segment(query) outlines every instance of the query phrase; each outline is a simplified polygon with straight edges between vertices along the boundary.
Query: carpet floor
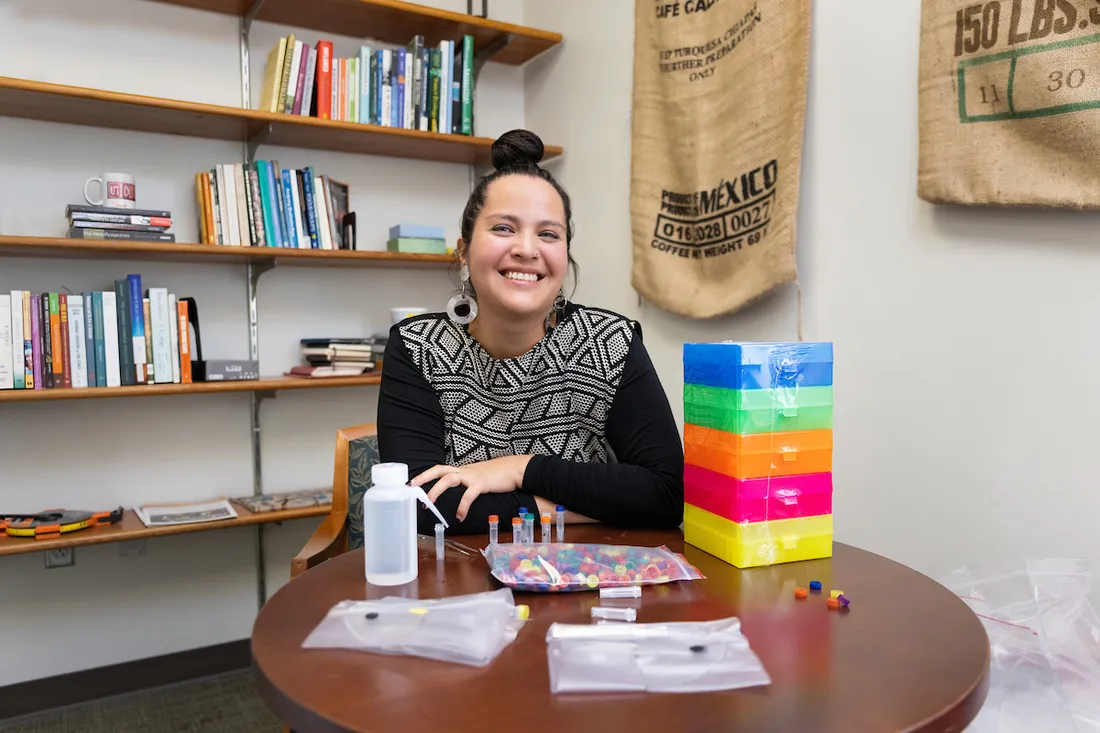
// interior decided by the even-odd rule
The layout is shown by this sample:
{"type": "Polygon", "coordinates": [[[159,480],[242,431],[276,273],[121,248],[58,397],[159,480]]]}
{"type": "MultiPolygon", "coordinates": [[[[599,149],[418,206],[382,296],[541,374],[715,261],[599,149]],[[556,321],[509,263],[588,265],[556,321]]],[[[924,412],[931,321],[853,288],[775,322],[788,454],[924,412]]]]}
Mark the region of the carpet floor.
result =
{"type": "Polygon", "coordinates": [[[282,730],[277,719],[268,709],[257,690],[250,670],[242,670],[192,681],[89,702],[12,719],[0,720],[0,733],[266,733],[278,733],[282,730]]]}

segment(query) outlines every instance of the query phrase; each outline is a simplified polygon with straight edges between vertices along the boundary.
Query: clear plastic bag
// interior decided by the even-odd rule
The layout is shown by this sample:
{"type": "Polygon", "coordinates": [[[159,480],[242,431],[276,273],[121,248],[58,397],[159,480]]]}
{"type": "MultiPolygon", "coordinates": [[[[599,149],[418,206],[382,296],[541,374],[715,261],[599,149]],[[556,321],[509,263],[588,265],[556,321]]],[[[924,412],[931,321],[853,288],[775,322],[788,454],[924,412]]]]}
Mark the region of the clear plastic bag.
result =
{"type": "Polygon", "coordinates": [[[503,544],[491,545],[482,551],[495,578],[505,585],[518,590],[544,592],[593,590],[598,588],[634,585],[648,585],[678,581],[700,579],[705,577],[681,555],[670,550],[665,546],[651,547],[572,543],[546,543],[537,545],[525,544],[503,544]]]}
{"type": "Polygon", "coordinates": [[[727,618],[709,622],[586,625],[552,624],[547,633],[549,671],[551,692],[635,691],[681,693],[728,690],[770,684],[771,679],[741,632],[739,618],[727,618]]]}
{"type": "Polygon", "coordinates": [[[984,706],[966,731],[975,733],[1100,733],[1100,622],[1087,599],[1091,568],[1087,562],[1057,559],[1029,561],[1026,570],[982,577],[963,567],[941,581],[977,614],[987,633],[991,651],[989,692],[984,706]]]}
{"type": "Polygon", "coordinates": [[[495,591],[429,600],[408,599],[391,597],[370,601],[344,601],[336,604],[303,642],[303,648],[342,648],[382,654],[414,656],[475,666],[486,666],[516,637],[527,615],[527,607],[515,605],[511,589],[504,588],[495,591]]]}

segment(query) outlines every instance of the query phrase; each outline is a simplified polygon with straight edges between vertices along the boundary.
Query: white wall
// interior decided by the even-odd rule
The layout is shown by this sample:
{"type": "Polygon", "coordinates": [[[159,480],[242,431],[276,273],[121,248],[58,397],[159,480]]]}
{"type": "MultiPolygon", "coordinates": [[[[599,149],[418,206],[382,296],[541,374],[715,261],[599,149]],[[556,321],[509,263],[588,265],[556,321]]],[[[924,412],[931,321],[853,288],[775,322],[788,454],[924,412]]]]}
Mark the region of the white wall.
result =
{"type": "MultiPolygon", "coordinates": [[[[981,567],[1016,566],[1026,555],[1087,557],[1100,563],[1100,491],[1096,490],[1100,453],[1094,449],[1100,381],[1093,377],[1100,354],[1095,315],[1100,304],[1100,217],[1092,213],[1005,211],[935,207],[916,198],[919,0],[897,0],[887,12],[871,13],[857,0],[813,2],[813,44],[798,245],[805,339],[835,342],[835,527],[838,540],[881,553],[935,577],[966,562],[981,567]]],[[[678,417],[682,421],[682,343],[693,340],[797,339],[797,298],[791,287],[734,316],[707,321],[684,320],[638,301],[630,286],[629,123],[633,44],[633,2],[525,1],[527,23],[565,34],[565,47],[528,66],[527,119],[568,151],[557,170],[575,202],[576,250],[582,271],[578,300],[641,317],[647,344],[678,417]]],[[[1092,596],[1100,605],[1100,580],[1092,596]]]]}
{"type": "MultiPolygon", "coordinates": [[[[79,548],[74,567],[46,571],[40,553],[0,558],[0,579],[20,593],[0,593],[0,685],[249,637],[257,606],[253,529],[235,529],[150,540],[143,559],[122,559],[118,544],[79,548]]],[[[98,510],[149,502],[251,494],[248,396],[228,394],[0,405],[0,506],[7,512],[35,511],[52,506],[98,510]]],[[[0,75],[226,105],[241,104],[237,19],[141,0],[16,0],[0,4],[0,75]]],[[[0,117],[0,234],[61,236],[66,203],[80,203],[83,180],[105,171],[131,171],[137,178],[139,207],[172,209],[178,241],[197,241],[193,175],[220,162],[241,160],[240,144],[34,122],[0,117]]],[[[454,288],[446,272],[288,267],[262,276],[259,289],[260,361],[263,374],[279,374],[299,361],[298,339],[310,336],[368,335],[387,330],[391,305],[442,306],[454,288]]],[[[390,224],[410,220],[442,225],[453,241],[471,183],[465,166],[269,147],[257,154],[287,167],[311,166],[351,185],[351,208],[358,212],[360,249],[383,249],[390,224]]],[[[207,357],[247,357],[244,266],[0,257],[0,291],[102,290],[129,272],[141,272],[144,282],[198,298],[207,357]]],[[[375,419],[375,388],[285,392],[262,406],[263,470],[266,491],[282,491],[330,485],[335,430],[375,419]]],[[[523,71],[489,63],[477,95],[478,134],[492,136],[524,124],[523,71]]],[[[316,519],[266,528],[266,579],[271,594],[289,577],[289,563],[313,530],[316,519]]],[[[258,98],[264,60],[275,39],[291,30],[308,42],[330,37],[339,56],[356,52],[358,40],[257,22],[252,32],[253,90],[258,98]]],[[[501,2],[490,7],[491,18],[523,23],[522,4],[501,2]]],[[[426,4],[464,12],[464,0],[435,0],[426,4]]]]}

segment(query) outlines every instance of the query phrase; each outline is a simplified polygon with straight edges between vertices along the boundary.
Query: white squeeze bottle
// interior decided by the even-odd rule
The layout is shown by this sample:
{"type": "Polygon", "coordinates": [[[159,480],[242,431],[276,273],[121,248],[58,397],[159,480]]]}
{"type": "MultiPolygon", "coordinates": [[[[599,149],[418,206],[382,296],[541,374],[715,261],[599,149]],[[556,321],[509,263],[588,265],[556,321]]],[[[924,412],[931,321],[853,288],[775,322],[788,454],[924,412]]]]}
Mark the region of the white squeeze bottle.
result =
{"type": "Polygon", "coordinates": [[[381,463],[373,465],[371,472],[373,486],[365,492],[363,502],[363,525],[366,580],[373,585],[388,586],[406,584],[418,577],[418,551],[416,509],[416,501],[420,500],[430,508],[444,526],[448,525],[422,488],[408,486],[408,466],[402,463],[381,463]]]}

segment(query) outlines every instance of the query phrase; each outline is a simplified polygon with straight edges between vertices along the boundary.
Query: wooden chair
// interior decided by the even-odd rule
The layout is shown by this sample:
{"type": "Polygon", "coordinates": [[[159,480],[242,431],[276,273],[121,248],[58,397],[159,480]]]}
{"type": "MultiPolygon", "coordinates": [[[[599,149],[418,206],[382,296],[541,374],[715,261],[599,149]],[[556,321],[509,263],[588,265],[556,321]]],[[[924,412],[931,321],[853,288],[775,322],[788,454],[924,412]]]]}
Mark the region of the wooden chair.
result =
{"type": "Polygon", "coordinates": [[[292,560],[291,573],[292,579],[323,561],[363,545],[362,508],[363,495],[370,484],[371,467],[379,461],[376,423],[371,423],[342,429],[337,432],[331,511],[296,557],[292,560]]]}

